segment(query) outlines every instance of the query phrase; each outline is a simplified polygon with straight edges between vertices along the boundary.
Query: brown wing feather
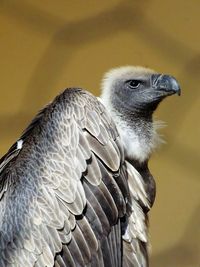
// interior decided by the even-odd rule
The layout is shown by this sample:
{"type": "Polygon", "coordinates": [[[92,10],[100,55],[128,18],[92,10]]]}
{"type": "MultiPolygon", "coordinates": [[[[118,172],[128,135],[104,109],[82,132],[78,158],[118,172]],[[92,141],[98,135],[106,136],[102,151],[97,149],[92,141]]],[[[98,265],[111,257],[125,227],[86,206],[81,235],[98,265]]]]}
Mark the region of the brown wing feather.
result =
{"type": "Polygon", "coordinates": [[[119,259],[121,251],[121,245],[119,238],[121,231],[119,218],[126,214],[126,203],[129,196],[126,171],[122,171],[124,159],[118,140],[118,135],[114,124],[95,97],[79,89],[70,89],[65,91],[54,100],[24,132],[23,137],[24,145],[17,157],[5,168],[6,182],[9,186],[5,191],[0,204],[3,211],[0,215],[2,223],[0,227],[1,232],[0,243],[0,266],[11,266],[15,267],[30,266],[58,266],[106,266],[121,266],[119,259]],[[116,241],[118,246],[113,245],[116,241]]]}

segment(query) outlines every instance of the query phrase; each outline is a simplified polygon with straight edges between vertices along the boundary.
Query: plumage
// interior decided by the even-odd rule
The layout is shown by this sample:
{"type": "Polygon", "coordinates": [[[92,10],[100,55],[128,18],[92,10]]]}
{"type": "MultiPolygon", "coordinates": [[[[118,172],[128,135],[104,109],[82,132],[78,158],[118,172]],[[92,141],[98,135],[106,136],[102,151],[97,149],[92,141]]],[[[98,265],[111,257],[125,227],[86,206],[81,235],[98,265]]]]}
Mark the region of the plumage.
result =
{"type": "Polygon", "coordinates": [[[151,70],[139,67],[124,67],[110,71],[104,79],[102,96],[98,99],[88,92],[78,88],[70,88],[64,91],[42,110],[38,114],[5,156],[0,161],[0,267],[44,267],[99,266],[118,267],[123,266],[144,267],[148,266],[148,240],[147,213],[153,204],[155,196],[155,182],[149,171],[147,162],[156,143],[157,136],[152,120],[152,115],[158,104],[164,97],[181,91],[175,78],[165,75],[160,75],[151,70]]]}

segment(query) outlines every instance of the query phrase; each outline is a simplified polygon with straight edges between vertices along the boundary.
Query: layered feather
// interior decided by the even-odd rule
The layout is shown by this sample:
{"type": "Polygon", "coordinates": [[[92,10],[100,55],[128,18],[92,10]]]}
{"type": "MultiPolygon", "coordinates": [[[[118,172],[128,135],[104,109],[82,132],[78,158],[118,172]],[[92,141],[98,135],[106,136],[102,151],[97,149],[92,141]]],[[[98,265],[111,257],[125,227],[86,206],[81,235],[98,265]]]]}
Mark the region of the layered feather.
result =
{"type": "Polygon", "coordinates": [[[12,267],[33,266],[121,266],[121,232],[120,219],[130,212],[131,201],[127,182],[128,176],[125,166],[123,148],[120,143],[118,133],[114,124],[102,105],[96,98],[80,89],[70,89],[65,91],[60,95],[37,116],[20,138],[22,146],[16,151],[11,149],[1,162],[1,171],[0,175],[1,187],[0,216],[0,266],[12,267]]]}

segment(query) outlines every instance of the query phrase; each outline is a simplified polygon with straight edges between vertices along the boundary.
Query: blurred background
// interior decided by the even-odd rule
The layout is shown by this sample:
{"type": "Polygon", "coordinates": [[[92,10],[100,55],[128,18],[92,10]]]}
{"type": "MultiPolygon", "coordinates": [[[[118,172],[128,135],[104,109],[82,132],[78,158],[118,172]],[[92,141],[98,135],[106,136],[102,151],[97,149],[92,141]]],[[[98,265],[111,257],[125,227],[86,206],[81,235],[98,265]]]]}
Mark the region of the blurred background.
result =
{"type": "Polygon", "coordinates": [[[166,122],[168,126],[161,131],[167,142],[153,156],[150,163],[151,171],[156,179],[157,185],[157,196],[155,204],[150,214],[150,235],[152,247],[151,260],[151,267],[195,267],[200,266],[200,156],[199,152],[200,144],[200,128],[199,124],[200,106],[200,36],[199,32],[200,22],[200,0],[189,1],[175,0],[162,1],[158,0],[114,0],[88,1],[76,0],[72,1],[66,0],[51,1],[27,0],[1,0],[0,7],[0,123],[0,154],[3,155],[9,147],[17,138],[37,111],[63,89],[69,86],[82,86],[98,96],[102,74],[110,68],[125,65],[140,65],[149,67],[161,72],[172,74],[179,80],[182,88],[182,96],[169,98],[161,104],[156,114],[157,118],[166,122]]]}

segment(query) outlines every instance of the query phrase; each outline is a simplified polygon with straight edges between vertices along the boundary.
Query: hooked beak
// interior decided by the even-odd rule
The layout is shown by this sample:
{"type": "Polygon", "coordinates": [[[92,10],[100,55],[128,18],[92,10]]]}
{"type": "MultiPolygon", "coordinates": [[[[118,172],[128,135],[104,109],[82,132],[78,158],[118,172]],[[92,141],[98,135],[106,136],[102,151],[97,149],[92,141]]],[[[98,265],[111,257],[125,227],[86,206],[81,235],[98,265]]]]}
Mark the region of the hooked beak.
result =
{"type": "Polygon", "coordinates": [[[173,76],[160,74],[153,74],[151,77],[152,83],[152,87],[156,89],[157,90],[165,92],[168,95],[174,94],[178,94],[180,97],[181,91],[181,89],[177,81],[173,76]]]}

